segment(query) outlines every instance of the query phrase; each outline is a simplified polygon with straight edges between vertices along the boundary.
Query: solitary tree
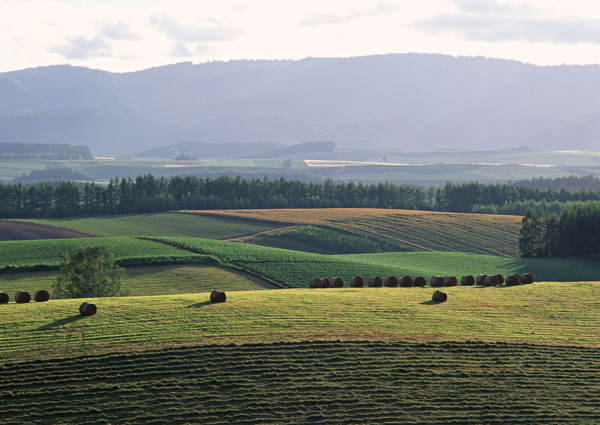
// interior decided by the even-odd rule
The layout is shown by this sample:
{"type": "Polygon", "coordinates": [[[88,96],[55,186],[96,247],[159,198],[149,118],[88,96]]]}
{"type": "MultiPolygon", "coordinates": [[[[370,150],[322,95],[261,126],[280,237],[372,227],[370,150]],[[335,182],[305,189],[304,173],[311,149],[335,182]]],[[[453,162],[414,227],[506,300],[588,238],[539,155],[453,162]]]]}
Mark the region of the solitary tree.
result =
{"type": "Polygon", "coordinates": [[[114,255],[106,246],[100,245],[79,247],[77,253],[72,257],[65,253],[60,266],[60,273],[53,285],[54,295],[58,298],[107,297],[119,295],[122,279],[125,273],[123,268],[114,264],[114,255]]]}

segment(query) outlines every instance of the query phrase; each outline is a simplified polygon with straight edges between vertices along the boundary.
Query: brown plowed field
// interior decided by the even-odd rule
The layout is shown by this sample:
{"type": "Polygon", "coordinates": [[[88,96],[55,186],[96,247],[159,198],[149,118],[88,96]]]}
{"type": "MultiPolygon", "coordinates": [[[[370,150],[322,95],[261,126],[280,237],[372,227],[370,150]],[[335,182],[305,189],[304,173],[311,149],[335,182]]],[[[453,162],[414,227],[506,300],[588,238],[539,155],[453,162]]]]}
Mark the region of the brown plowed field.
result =
{"type": "Polygon", "coordinates": [[[0,220],[0,241],[24,240],[47,239],[75,238],[94,237],[94,235],[79,232],[63,228],[35,223],[9,220],[0,220]]]}

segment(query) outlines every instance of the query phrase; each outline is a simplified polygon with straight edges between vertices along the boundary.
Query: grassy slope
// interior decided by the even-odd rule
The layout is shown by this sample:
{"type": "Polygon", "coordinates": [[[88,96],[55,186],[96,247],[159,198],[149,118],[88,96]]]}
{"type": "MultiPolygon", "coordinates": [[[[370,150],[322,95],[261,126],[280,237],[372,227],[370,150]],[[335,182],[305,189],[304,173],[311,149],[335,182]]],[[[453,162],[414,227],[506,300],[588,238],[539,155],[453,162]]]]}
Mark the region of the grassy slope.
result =
{"type": "Polygon", "coordinates": [[[233,217],[246,218],[283,223],[336,225],[355,231],[363,232],[381,240],[387,240],[413,251],[455,251],[506,256],[516,256],[518,252],[518,236],[522,217],[514,216],[449,213],[403,210],[340,208],[342,209],[303,209],[255,210],[201,211],[202,215],[217,215],[223,217],[233,217]]]}
{"type": "Polygon", "coordinates": [[[39,223],[62,227],[102,237],[125,236],[177,236],[200,237],[215,239],[227,239],[242,235],[252,234],[280,227],[278,224],[262,223],[229,218],[219,218],[197,215],[178,213],[160,213],[158,214],[148,214],[96,217],[56,219],[39,219],[27,220],[39,223]]]}
{"type": "MultiPolygon", "coordinates": [[[[168,265],[164,266],[143,266],[126,268],[127,275],[122,282],[122,290],[129,295],[133,296],[156,295],[166,295],[212,291],[216,289],[228,291],[235,290],[245,290],[274,288],[271,284],[241,271],[225,267],[211,266],[168,265]]],[[[52,285],[58,275],[56,271],[0,274],[0,291],[7,292],[11,298],[16,291],[23,290],[29,292],[32,296],[38,289],[46,289],[52,294],[52,285]]]]}
{"type": "Polygon", "coordinates": [[[494,423],[500,425],[529,424],[592,424],[600,415],[600,360],[593,349],[576,347],[543,347],[518,344],[428,343],[309,342],[290,344],[197,347],[51,361],[36,361],[6,365],[0,369],[0,400],[4,424],[24,424],[53,423],[78,424],[83,422],[131,424],[145,423],[252,424],[260,423],[315,424],[347,423],[358,424],[455,424],[474,425],[494,423]]]}
{"type": "Polygon", "coordinates": [[[149,297],[101,298],[93,300],[99,311],[94,317],[79,316],[78,309],[83,299],[56,300],[45,303],[9,304],[0,306],[0,360],[6,361],[152,349],[171,346],[261,342],[321,340],[368,340],[461,341],[465,340],[531,342],[542,344],[573,344],[599,347],[598,335],[600,331],[600,283],[544,283],[523,286],[487,288],[467,287],[444,288],[449,298],[447,303],[439,304],[431,302],[432,288],[297,289],[287,290],[229,292],[226,303],[210,304],[207,293],[149,297]]]}

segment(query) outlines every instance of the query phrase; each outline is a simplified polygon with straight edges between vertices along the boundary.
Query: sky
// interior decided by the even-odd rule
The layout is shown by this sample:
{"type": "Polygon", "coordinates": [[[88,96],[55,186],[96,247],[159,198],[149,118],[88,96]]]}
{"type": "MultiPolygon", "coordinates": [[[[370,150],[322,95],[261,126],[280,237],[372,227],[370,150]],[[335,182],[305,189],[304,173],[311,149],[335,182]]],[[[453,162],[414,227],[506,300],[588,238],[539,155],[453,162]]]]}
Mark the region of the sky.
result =
{"type": "Polygon", "coordinates": [[[262,0],[0,0],[0,72],[58,64],[68,64],[116,72],[126,72],[185,61],[196,63],[242,59],[300,59],[308,57],[344,57],[394,53],[438,53],[456,56],[479,56],[508,59],[540,65],[581,64],[600,64],[600,1],[594,0],[262,0]]]}

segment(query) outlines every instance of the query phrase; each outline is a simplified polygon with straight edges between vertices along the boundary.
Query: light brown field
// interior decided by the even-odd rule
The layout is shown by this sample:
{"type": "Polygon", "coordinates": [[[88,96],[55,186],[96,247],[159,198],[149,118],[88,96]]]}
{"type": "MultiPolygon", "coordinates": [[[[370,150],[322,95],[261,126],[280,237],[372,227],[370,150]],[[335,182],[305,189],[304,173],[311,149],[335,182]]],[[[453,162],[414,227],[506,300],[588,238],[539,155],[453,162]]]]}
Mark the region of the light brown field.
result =
{"type": "Polygon", "coordinates": [[[316,224],[336,226],[372,235],[377,238],[396,242],[413,251],[456,251],[505,256],[518,256],[518,238],[521,221],[521,216],[454,213],[407,210],[381,209],[365,209],[341,208],[339,209],[267,209],[245,210],[222,210],[216,211],[206,210],[188,211],[194,213],[277,222],[287,225],[294,224],[316,224]]]}

